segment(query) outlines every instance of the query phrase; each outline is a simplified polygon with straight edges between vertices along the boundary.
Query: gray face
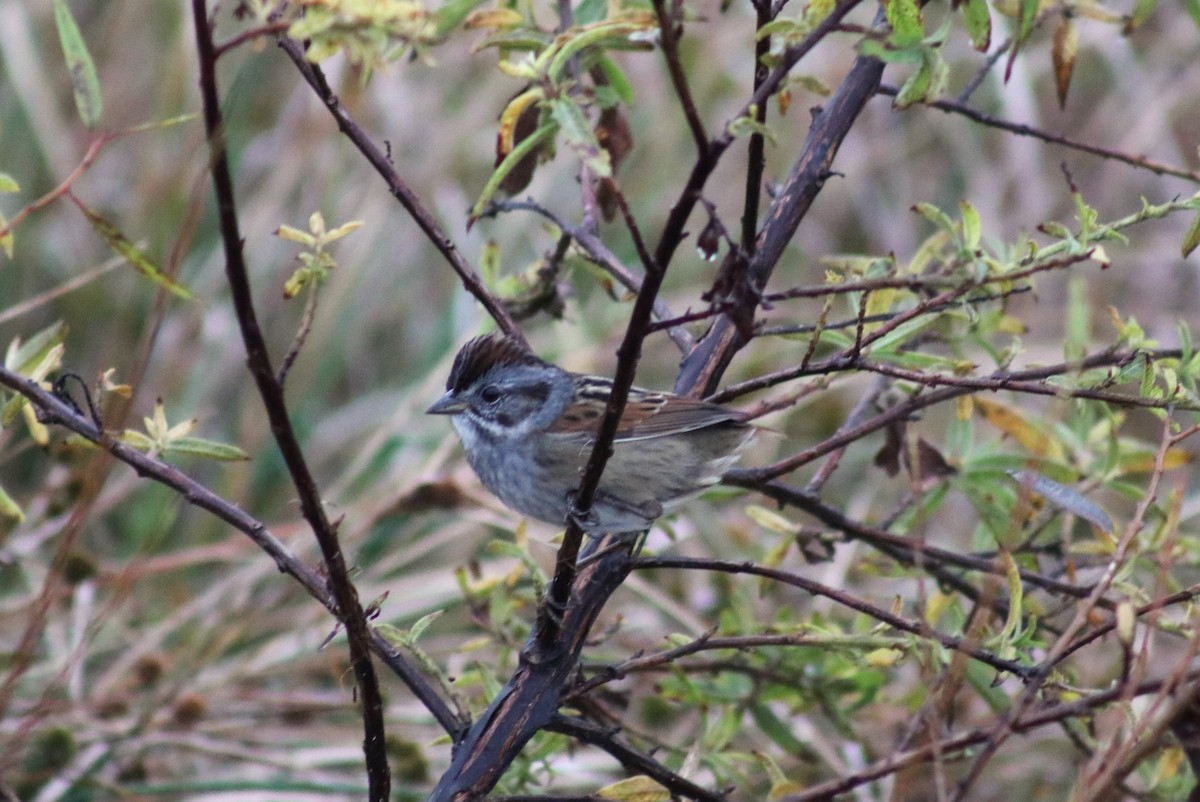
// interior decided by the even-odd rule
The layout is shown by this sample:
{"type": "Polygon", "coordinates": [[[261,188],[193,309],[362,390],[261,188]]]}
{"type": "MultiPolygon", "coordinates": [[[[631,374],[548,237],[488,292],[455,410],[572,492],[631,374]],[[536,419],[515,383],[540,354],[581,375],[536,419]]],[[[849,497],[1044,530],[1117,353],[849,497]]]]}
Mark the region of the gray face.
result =
{"type": "Polygon", "coordinates": [[[465,413],[475,423],[494,435],[520,436],[548,428],[572,400],[573,384],[569,375],[556,367],[539,365],[535,366],[499,366],[490,370],[464,390],[460,391],[459,398],[468,408],[465,413]]]}

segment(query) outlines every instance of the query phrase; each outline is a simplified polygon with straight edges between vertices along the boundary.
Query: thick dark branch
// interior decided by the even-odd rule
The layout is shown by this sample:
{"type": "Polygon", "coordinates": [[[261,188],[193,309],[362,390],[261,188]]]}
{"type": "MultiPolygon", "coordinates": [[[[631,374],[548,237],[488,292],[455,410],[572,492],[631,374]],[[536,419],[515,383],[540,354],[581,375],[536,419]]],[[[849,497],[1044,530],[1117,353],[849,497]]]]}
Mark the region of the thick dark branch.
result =
{"type": "MultiPolygon", "coordinates": [[[[747,151],[747,168],[741,224],[740,246],[746,257],[751,256],[755,248],[761,195],[763,191],[762,181],[765,164],[765,135],[758,130],[750,136],[747,151]]],[[[764,59],[769,54],[771,42],[769,36],[760,36],[756,42],[753,80],[755,93],[759,91],[769,74],[764,59]]],[[[756,35],[773,19],[771,4],[766,0],[757,0],[755,4],[756,16],[756,35]]],[[[766,123],[768,104],[762,101],[754,110],[755,120],[760,126],[766,123]]]]}
{"type": "Polygon", "coordinates": [[[605,541],[590,541],[600,548],[575,575],[570,604],[563,612],[557,630],[560,636],[545,644],[538,642],[536,631],[521,654],[521,662],[516,672],[456,747],[452,762],[429,798],[429,802],[455,802],[483,797],[496,783],[525,743],[557,717],[562,692],[575,670],[579,654],[604,603],[625,578],[629,569],[629,543],[618,543],[616,548],[604,548],[605,541]]]}
{"type": "Polygon", "coordinates": [[[311,527],[322,552],[339,619],[346,628],[351,662],[361,696],[365,754],[370,800],[386,802],[390,795],[390,773],[387,762],[382,700],[377,677],[370,656],[370,632],[355,587],[350,581],[334,525],[327,518],[319,491],[290,422],[283,390],[277,379],[257,318],[243,253],[216,78],[216,52],[205,0],[192,0],[193,22],[197,41],[201,91],[219,225],[224,248],[226,273],[250,371],[256,384],[275,439],[298,494],[302,514],[311,527]]]}
{"type": "MultiPolygon", "coordinates": [[[[831,173],[833,161],[839,147],[868,101],[876,92],[885,65],[876,59],[860,56],[829,102],[818,114],[812,126],[804,149],[769,209],[756,242],[754,255],[744,265],[744,278],[752,287],[763,288],[804,216],[831,173]]],[[[732,357],[746,342],[735,321],[736,313],[723,314],[682,363],[674,390],[682,394],[708,394],[712,392],[732,357]]],[[[755,95],[761,94],[772,84],[769,78],[755,95]]],[[[837,8],[849,10],[847,3],[837,8]]]]}

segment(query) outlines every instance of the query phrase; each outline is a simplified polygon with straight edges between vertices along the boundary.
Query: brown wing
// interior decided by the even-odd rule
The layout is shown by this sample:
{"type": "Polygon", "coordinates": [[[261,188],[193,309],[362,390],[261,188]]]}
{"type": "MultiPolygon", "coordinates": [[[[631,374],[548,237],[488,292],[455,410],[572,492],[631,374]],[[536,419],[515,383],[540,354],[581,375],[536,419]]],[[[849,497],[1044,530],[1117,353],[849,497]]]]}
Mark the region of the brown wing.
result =
{"type": "MultiPolygon", "coordinates": [[[[616,436],[617,442],[648,439],[691,431],[722,423],[742,421],[738,411],[695,399],[636,389],[632,391],[623,413],[616,436]]],[[[560,420],[551,430],[563,433],[577,433],[593,436],[598,428],[604,413],[606,398],[601,398],[599,393],[586,392],[581,394],[577,401],[565,410],[560,420]]]]}

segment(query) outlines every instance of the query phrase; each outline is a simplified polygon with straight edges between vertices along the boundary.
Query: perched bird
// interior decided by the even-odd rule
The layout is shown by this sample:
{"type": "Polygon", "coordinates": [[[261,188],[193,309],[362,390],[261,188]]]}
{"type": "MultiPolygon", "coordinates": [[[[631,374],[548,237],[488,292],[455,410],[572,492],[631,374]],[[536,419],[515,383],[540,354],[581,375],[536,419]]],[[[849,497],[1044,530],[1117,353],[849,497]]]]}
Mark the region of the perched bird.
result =
{"type": "MultiPolygon", "coordinates": [[[[484,485],[512,510],[555,525],[564,525],[613,386],[608,378],[572,373],[536,357],[517,341],[499,334],[488,334],[469,341],[457,354],[443,396],[428,409],[428,413],[450,415],[470,463],[484,485]]],[[[590,534],[640,532],[668,510],[716,482],[737,458],[737,451],[756,431],[737,410],[672,394],[633,388],[619,423],[612,454],[606,466],[585,528],[590,534]]]]}

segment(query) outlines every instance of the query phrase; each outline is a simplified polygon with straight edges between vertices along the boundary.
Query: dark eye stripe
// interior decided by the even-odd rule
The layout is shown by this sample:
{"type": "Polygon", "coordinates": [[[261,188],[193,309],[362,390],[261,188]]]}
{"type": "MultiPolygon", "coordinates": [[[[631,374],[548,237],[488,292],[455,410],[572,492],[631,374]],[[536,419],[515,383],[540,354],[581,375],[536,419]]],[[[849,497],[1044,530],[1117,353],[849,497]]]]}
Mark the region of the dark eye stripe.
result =
{"type": "Polygon", "coordinates": [[[543,402],[548,398],[550,391],[549,385],[545,383],[541,383],[531,386],[514,388],[514,392],[525,396],[539,403],[543,402]]]}

